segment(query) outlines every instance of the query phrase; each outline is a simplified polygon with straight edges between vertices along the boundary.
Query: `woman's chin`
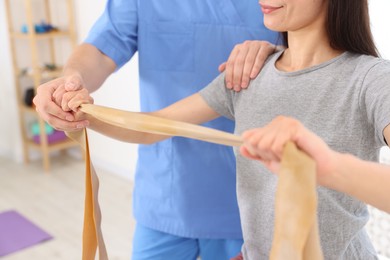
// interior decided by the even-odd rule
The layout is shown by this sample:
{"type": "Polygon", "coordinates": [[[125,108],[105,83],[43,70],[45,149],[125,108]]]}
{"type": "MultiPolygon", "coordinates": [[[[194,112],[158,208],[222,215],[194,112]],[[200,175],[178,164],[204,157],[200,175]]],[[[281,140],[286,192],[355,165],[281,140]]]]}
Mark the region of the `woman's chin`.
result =
{"type": "Polygon", "coordinates": [[[281,26],[280,27],[280,23],[277,23],[273,21],[270,21],[264,20],[264,26],[270,30],[278,32],[283,32],[287,31],[281,26]]]}

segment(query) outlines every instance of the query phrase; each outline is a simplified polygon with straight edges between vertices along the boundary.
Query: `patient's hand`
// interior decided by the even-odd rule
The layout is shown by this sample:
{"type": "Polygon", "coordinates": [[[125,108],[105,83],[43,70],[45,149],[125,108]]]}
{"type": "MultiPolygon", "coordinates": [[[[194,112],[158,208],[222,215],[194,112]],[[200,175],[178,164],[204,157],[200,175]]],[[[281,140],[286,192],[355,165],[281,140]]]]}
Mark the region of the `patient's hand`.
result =
{"type": "Polygon", "coordinates": [[[69,111],[78,112],[81,105],[82,104],[93,104],[94,100],[93,99],[90,95],[87,89],[83,88],[82,89],[74,91],[69,91],[63,94],[61,105],[62,109],[65,111],[69,111]]]}
{"type": "Polygon", "coordinates": [[[296,119],[284,116],[278,116],[268,124],[261,128],[253,129],[247,131],[242,134],[244,144],[239,148],[242,155],[248,158],[261,161],[270,171],[275,173],[279,172],[283,149],[286,143],[290,141],[294,142],[298,148],[305,152],[316,161],[317,169],[317,177],[318,183],[327,186],[328,178],[331,174],[335,173],[338,165],[338,153],[330,149],[326,143],[318,136],[307,128],[300,122],[296,119]]]}

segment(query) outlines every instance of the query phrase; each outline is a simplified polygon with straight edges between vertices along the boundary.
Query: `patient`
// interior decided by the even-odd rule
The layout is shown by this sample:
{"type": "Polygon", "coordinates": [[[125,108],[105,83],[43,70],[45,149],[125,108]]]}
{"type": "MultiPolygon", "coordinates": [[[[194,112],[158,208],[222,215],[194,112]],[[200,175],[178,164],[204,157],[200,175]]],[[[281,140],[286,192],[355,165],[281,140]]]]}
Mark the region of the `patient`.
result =
{"type": "MultiPolygon", "coordinates": [[[[276,53],[270,57],[258,77],[252,81],[249,89],[237,93],[225,88],[223,74],[201,91],[159,111],[150,113],[157,116],[197,124],[201,124],[223,115],[236,121],[235,133],[241,135],[245,130],[264,126],[277,116],[282,115],[297,118],[309,129],[324,140],[336,153],[349,153],[355,157],[341,156],[346,160],[357,161],[356,157],[366,160],[377,161],[378,149],[390,140],[390,63],[379,58],[371,35],[367,0],[294,0],[274,1],[261,0],[260,4],[264,15],[264,23],[270,29],[284,33],[287,48],[283,51],[276,53]]],[[[271,246],[274,221],[274,199],[277,177],[268,170],[276,168],[282,145],[288,138],[282,139],[276,146],[277,154],[269,153],[268,143],[264,148],[259,140],[250,138],[255,133],[251,132],[244,136],[246,141],[242,151],[245,156],[237,154],[237,194],[244,239],[242,251],[244,259],[268,259],[271,246]],[[258,158],[269,167],[247,158],[258,158]]],[[[352,189],[359,184],[340,187],[346,179],[329,185],[330,175],[320,174],[319,179],[324,186],[318,186],[318,214],[321,243],[325,259],[377,259],[376,254],[364,229],[369,217],[365,204],[351,195],[373,204],[376,196],[363,198],[352,189]]],[[[90,118],[90,128],[111,137],[128,142],[149,144],[168,137],[120,129],[90,118]]],[[[91,102],[88,92],[77,92],[64,95],[63,109],[77,111],[80,104],[91,102]]],[[[330,165],[317,155],[316,159],[325,169],[339,164],[330,165]]],[[[359,172],[352,171],[345,175],[338,175],[339,179],[359,172]]],[[[364,180],[351,177],[348,181],[356,182],[364,180]]],[[[335,153],[328,152],[329,156],[335,160],[335,153]]]]}

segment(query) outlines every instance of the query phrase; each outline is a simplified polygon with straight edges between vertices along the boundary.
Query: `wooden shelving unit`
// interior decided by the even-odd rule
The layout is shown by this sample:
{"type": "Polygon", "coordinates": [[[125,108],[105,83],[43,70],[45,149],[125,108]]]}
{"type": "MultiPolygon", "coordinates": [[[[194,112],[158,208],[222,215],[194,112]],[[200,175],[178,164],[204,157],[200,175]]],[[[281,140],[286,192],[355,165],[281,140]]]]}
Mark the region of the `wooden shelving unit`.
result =
{"type": "Polygon", "coordinates": [[[57,151],[77,146],[78,144],[69,139],[49,144],[48,140],[48,136],[45,131],[45,122],[38,115],[34,107],[28,107],[23,101],[23,89],[22,78],[25,77],[31,79],[35,89],[43,83],[61,75],[62,67],[58,66],[53,70],[43,70],[43,63],[55,64],[59,63],[56,53],[56,47],[57,41],[66,42],[70,45],[70,51],[77,45],[74,18],[74,13],[73,0],[5,0],[10,42],[14,71],[14,79],[18,101],[19,118],[23,144],[23,156],[26,163],[30,162],[30,148],[41,152],[44,170],[47,171],[50,169],[50,152],[57,151]],[[52,24],[52,12],[54,5],[61,4],[67,8],[61,12],[61,16],[66,16],[67,24],[64,28],[59,28],[58,30],[41,33],[36,32],[35,26],[37,22],[43,20],[48,24],[52,24]],[[35,117],[39,121],[40,131],[40,143],[38,144],[33,141],[28,131],[26,123],[26,116],[35,117]],[[24,42],[28,51],[22,55],[29,56],[29,71],[24,73],[19,63],[19,56],[18,42],[24,42]],[[21,32],[20,28],[16,28],[14,18],[14,14],[19,14],[27,28],[27,33],[21,32]],[[49,58],[44,61],[40,54],[42,50],[38,48],[43,44],[47,44],[48,48],[44,50],[49,58]],[[34,17],[38,8],[42,17],[34,17]]]}

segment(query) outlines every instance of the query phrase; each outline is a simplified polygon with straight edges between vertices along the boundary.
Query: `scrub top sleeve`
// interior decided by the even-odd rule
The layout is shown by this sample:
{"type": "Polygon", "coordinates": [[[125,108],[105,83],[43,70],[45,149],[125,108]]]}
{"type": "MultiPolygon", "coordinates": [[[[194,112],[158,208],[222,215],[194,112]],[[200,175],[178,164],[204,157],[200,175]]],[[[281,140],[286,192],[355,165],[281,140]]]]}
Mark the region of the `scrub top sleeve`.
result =
{"type": "Polygon", "coordinates": [[[199,93],[209,106],[219,114],[229,119],[234,120],[234,110],[233,101],[234,91],[230,90],[225,87],[225,73],[222,73],[216,78],[207,86],[200,91],[199,93]]]}
{"type": "Polygon", "coordinates": [[[117,1],[109,0],[103,13],[93,26],[84,42],[91,44],[98,48],[102,52],[113,60],[116,64],[118,69],[128,62],[137,50],[138,48],[137,44],[138,36],[138,19],[137,0],[123,0],[117,1]]]}
{"type": "Polygon", "coordinates": [[[383,145],[387,145],[384,139],[383,132],[384,128],[390,124],[390,61],[383,61],[375,65],[370,69],[365,78],[363,84],[363,94],[362,98],[367,111],[367,115],[370,123],[374,125],[377,133],[377,137],[383,145]]]}

